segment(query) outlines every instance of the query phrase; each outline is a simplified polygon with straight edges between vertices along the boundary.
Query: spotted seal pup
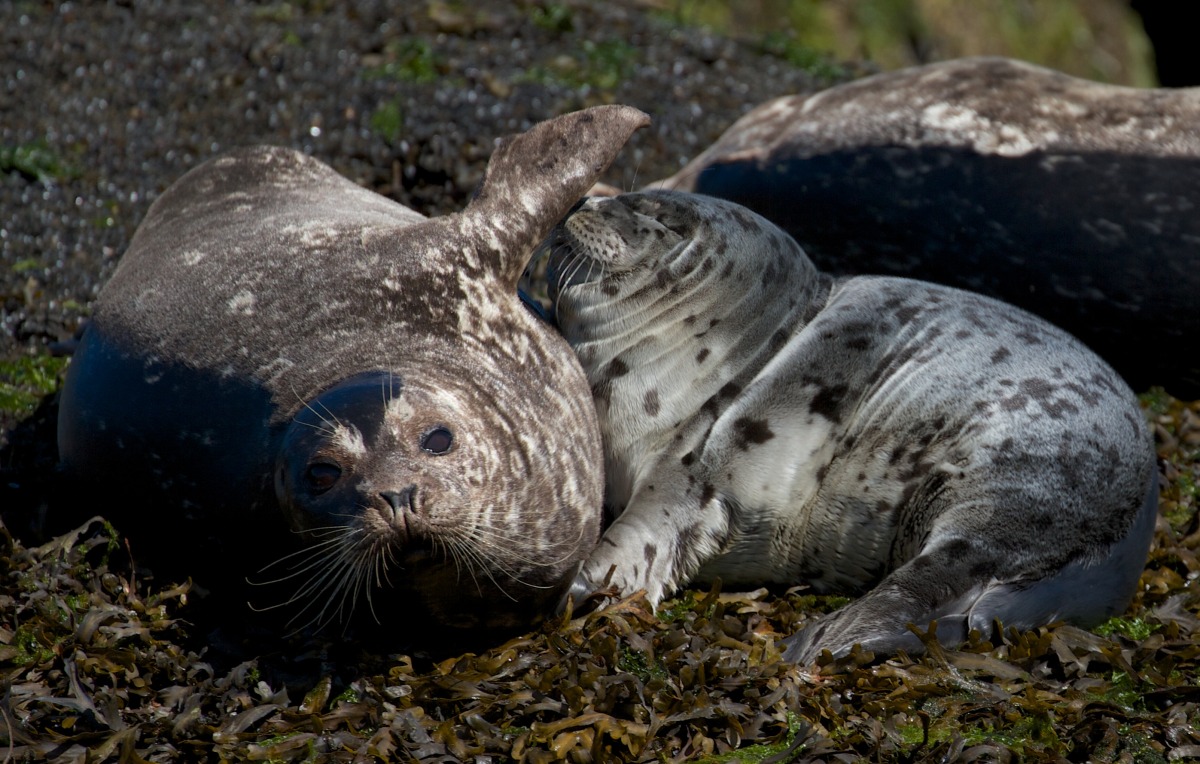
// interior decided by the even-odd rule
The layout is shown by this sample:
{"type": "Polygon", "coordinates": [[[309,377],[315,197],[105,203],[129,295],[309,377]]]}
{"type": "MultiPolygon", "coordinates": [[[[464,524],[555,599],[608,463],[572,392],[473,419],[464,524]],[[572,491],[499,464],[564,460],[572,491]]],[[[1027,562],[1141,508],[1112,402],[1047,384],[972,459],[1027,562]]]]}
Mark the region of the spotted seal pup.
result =
{"type": "Polygon", "coordinates": [[[763,104],[732,125],[717,142],[672,177],[652,186],[717,195],[751,208],[787,230],[822,269],[839,274],[885,274],[907,276],[983,292],[1030,310],[1072,333],[1105,358],[1137,390],[1160,384],[1182,399],[1200,398],[1200,323],[1200,155],[1200,89],[1137,89],[1090,82],[1018,61],[999,58],[966,58],[876,75],[810,95],[785,97],[763,104]]]}
{"type": "Polygon", "coordinates": [[[285,148],[250,147],[210,161],[186,174],[155,202],[99,298],[65,381],[59,423],[60,456],[67,471],[133,503],[130,533],[169,527],[163,542],[172,556],[194,554],[202,568],[237,567],[241,577],[279,556],[286,524],[312,542],[298,555],[256,578],[288,578],[290,607],[304,620],[326,621],[368,601],[374,609],[403,611],[408,624],[438,622],[465,627],[519,623],[551,607],[599,536],[602,487],[600,442],[589,388],[567,344],[519,302],[515,286],[529,252],[595,180],[647,116],[629,107],[601,107],[553,119],[499,145],[473,201],[463,212],[431,220],[351,182],[315,159],[285,148]],[[431,612],[430,622],[408,609],[407,598],[431,612]]]}
{"type": "Polygon", "coordinates": [[[623,594],[643,588],[654,603],[684,583],[719,578],[728,586],[808,583],[818,592],[854,592],[862,597],[788,639],[787,657],[809,663],[824,649],[843,655],[857,642],[877,652],[921,646],[906,625],[938,621],[940,639],[954,643],[998,620],[1021,629],[1062,619],[1090,625],[1126,607],[1145,561],[1156,518],[1156,462],[1148,427],[1132,393],[1111,368],[1068,334],[1013,306],[954,288],[895,277],[833,278],[820,272],[786,233],[743,207],[703,196],[659,191],[586,200],[550,236],[549,287],[561,329],[584,365],[600,415],[611,522],[572,590],[582,596],[609,581],[623,594]]]}

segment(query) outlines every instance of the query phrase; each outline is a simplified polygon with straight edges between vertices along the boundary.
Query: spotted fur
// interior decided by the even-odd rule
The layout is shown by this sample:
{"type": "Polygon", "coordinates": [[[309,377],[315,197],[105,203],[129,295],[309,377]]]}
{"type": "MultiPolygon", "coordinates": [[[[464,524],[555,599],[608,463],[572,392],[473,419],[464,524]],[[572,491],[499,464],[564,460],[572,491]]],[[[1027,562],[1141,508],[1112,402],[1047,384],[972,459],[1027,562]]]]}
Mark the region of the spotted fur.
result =
{"type": "Polygon", "coordinates": [[[575,593],[588,593],[609,578],[624,593],[644,588],[655,603],[683,583],[720,578],[729,586],[808,583],[817,591],[863,594],[857,601],[790,638],[789,657],[810,662],[824,649],[843,654],[856,642],[877,650],[920,647],[906,626],[939,620],[941,638],[954,642],[1000,618],[1007,625],[1028,627],[1062,618],[1089,624],[1124,609],[1143,566],[1156,514],[1156,468],[1148,427],[1129,389],[1109,367],[1072,337],[1026,312],[989,298],[929,283],[890,277],[832,278],[817,271],[798,245],[767,221],[732,203],[674,191],[591,199],[571,214],[551,235],[550,284],[561,329],[581,359],[595,393],[604,443],[608,501],[618,515],[576,582],[575,593]]]}
{"type": "Polygon", "coordinates": [[[155,202],[102,294],[66,379],[59,424],[61,454],[68,472],[140,500],[130,526],[166,526],[178,515],[196,516],[196,525],[167,536],[173,547],[215,527],[221,546],[243,534],[254,538],[250,573],[279,554],[277,543],[290,535],[279,514],[314,544],[279,570],[290,583],[288,603],[319,622],[408,593],[449,625],[520,621],[528,607],[554,602],[600,534],[601,483],[598,427],[583,374],[564,341],[520,304],[515,287],[528,252],[583,193],[647,116],[629,107],[602,107],[560,117],[499,144],[475,198],[463,212],[431,220],[352,183],[313,158],[284,148],[254,146],[207,162],[180,179],[155,202]],[[239,534],[260,518],[262,533],[239,534]]]}

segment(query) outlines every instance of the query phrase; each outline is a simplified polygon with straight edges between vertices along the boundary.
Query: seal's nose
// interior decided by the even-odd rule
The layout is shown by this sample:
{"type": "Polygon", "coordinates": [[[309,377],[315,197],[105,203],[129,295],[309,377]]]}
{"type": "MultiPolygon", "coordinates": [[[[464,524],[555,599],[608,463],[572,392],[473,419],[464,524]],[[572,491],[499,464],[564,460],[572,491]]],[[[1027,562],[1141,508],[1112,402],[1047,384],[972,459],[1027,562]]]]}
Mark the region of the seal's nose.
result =
{"type": "Polygon", "coordinates": [[[399,517],[406,512],[416,512],[415,504],[417,489],[415,484],[407,487],[399,491],[381,491],[379,494],[390,507],[395,516],[399,517]]]}

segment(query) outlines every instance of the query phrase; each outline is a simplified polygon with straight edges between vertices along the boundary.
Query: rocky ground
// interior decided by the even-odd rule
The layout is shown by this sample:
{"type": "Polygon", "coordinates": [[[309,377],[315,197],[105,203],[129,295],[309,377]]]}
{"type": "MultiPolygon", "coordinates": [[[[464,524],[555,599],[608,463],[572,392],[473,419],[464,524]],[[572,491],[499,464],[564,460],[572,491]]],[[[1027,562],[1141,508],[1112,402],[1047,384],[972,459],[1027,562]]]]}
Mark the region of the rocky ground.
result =
{"type": "Polygon", "coordinates": [[[796,593],[731,597],[696,593],[657,619],[636,601],[574,623],[555,624],[491,651],[438,661],[379,652],[341,660],[326,642],[288,643],[308,663],[290,673],[254,654],[221,663],[200,640],[186,584],[148,583],[130,570],[118,532],[96,524],[39,550],[32,532],[62,533],[95,512],[93,507],[54,505],[51,389],[62,364],[50,354],[71,338],[153,200],[187,169],[234,146],[265,142],[303,148],[363,184],[432,216],[459,209],[478,180],[495,139],[562,112],[597,103],[629,103],[652,114],[654,125],[634,138],[607,178],[624,189],[673,173],[746,109],[774,95],[806,91],[861,72],[818,61],[797,69],[787,55],[677,25],[671,15],[620,2],[567,1],[190,3],[170,1],[52,3],[18,0],[0,6],[0,431],[0,509],[15,538],[0,530],[0,678],[0,741],[17,759],[112,760],[372,760],[684,760],[762,744],[808,759],[957,757],[1153,761],[1199,753],[1195,577],[1200,571],[1195,503],[1200,424],[1196,409],[1158,395],[1145,400],[1158,426],[1165,473],[1164,518],[1134,615],[1101,636],[1064,628],[980,640],[964,650],[877,662],[859,654],[810,676],[780,662],[769,637],[791,629],[804,612],[831,605],[796,593]]]}

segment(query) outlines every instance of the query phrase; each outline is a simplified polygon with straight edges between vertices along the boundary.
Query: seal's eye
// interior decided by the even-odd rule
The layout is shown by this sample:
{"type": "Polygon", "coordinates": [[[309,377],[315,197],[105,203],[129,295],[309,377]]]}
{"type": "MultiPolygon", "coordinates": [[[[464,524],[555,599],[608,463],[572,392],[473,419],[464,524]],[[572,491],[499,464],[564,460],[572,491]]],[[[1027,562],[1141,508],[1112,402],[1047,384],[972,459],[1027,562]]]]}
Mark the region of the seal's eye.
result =
{"type": "Polygon", "coordinates": [[[443,454],[449,451],[453,443],[453,435],[449,429],[440,426],[431,430],[422,437],[421,442],[421,448],[426,451],[433,454],[443,454]]]}
{"type": "Polygon", "coordinates": [[[314,463],[308,467],[305,475],[309,488],[316,494],[322,493],[332,488],[340,477],[342,471],[337,465],[329,463],[314,463]]]}

